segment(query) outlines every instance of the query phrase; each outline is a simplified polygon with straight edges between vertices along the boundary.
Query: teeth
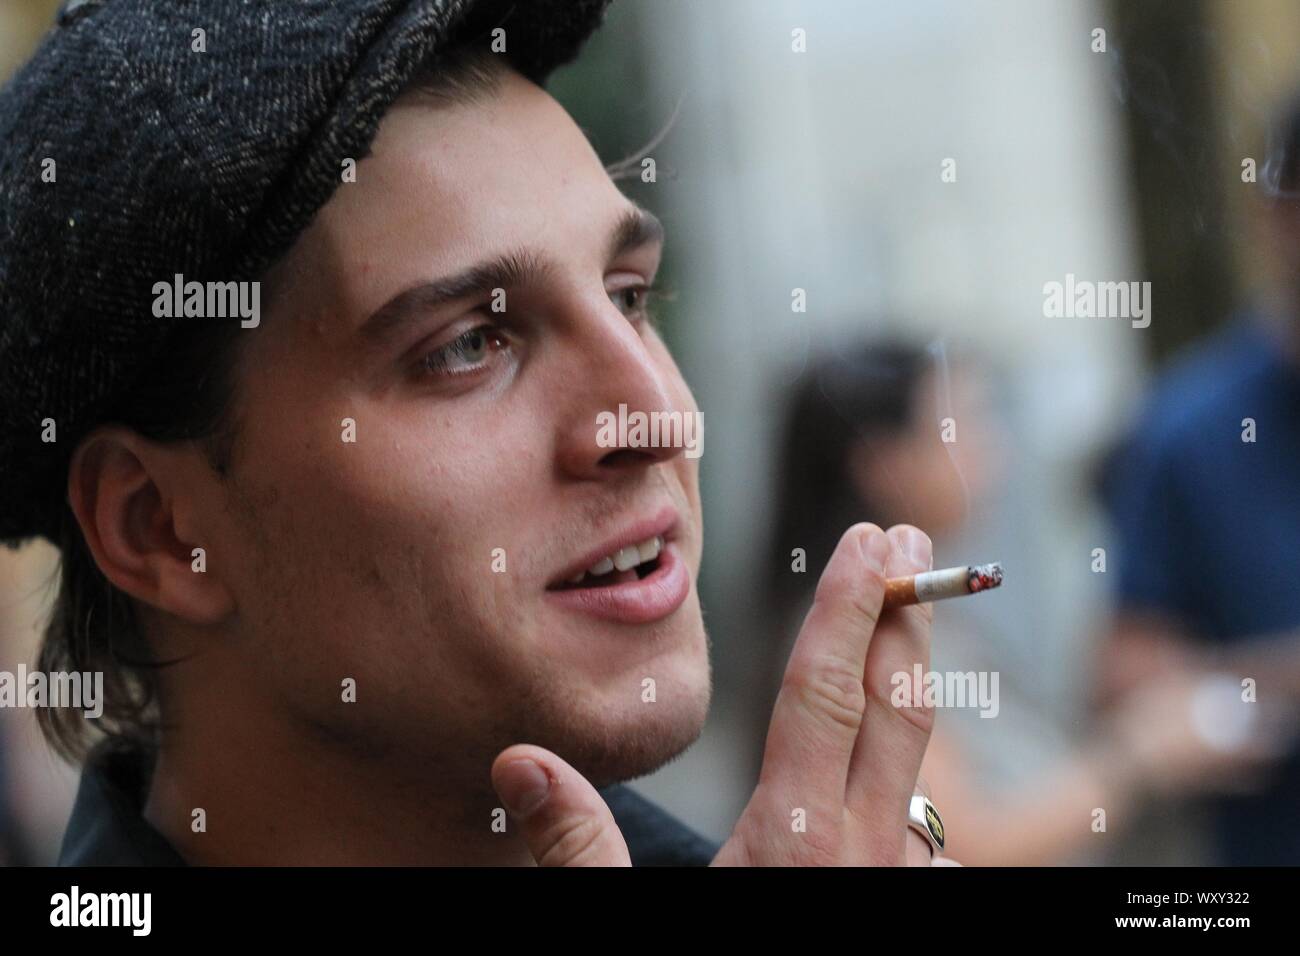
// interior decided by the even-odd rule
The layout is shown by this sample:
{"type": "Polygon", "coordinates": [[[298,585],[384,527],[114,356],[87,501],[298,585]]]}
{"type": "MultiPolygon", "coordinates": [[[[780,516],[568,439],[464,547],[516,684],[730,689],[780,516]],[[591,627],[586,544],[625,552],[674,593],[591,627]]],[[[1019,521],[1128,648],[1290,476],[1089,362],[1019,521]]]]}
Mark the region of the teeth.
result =
{"type": "Polygon", "coordinates": [[[639,545],[638,547],[639,559],[638,563],[643,563],[651,560],[657,557],[660,552],[662,545],[662,540],[658,535],[652,539],[639,545]]]}
{"type": "Polygon", "coordinates": [[[569,579],[569,583],[578,585],[585,576],[602,576],[616,569],[620,571],[630,570],[638,565],[654,559],[660,554],[664,544],[662,536],[656,536],[638,544],[620,549],[616,554],[603,558],[584,572],[569,579]]]}

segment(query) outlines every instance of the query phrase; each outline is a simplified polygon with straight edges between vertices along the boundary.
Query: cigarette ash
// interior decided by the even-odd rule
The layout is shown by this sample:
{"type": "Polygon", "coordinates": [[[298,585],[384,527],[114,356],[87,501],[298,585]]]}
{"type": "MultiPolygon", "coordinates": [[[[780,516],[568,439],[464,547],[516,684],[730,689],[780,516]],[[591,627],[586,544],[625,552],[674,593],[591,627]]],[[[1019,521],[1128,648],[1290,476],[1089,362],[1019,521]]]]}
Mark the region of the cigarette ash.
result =
{"type": "Polygon", "coordinates": [[[1000,562],[995,562],[982,565],[968,567],[968,583],[969,591],[973,593],[1000,587],[1003,582],[1004,572],[1000,562]]]}

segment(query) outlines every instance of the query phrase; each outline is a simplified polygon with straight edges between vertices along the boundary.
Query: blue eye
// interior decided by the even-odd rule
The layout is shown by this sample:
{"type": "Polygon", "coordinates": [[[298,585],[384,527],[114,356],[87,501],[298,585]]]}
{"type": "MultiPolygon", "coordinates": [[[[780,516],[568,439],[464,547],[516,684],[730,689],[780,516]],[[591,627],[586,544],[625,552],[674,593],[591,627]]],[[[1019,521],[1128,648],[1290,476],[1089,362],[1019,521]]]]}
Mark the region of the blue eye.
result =
{"type": "Polygon", "coordinates": [[[482,325],[466,331],[451,342],[428,353],[421,361],[422,368],[430,373],[444,375],[453,375],[470,373],[483,366],[490,358],[492,354],[505,346],[505,338],[491,325],[482,325]]]}

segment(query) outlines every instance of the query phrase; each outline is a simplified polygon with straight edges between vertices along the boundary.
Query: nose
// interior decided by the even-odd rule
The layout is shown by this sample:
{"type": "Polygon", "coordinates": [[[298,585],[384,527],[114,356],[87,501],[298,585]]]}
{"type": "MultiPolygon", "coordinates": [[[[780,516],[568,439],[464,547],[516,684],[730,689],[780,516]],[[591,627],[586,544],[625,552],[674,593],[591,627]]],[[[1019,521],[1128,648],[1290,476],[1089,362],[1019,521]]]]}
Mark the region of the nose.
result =
{"type": "MultiPolygon", "coordinates": [[[[697,415],[692,402],[684,401],[676,370],[661,349],[652,351],[638,329],[604,297],[603,303],[587,305],[587,314],[574,327],[573,338],[566,343],[570,400],[562,420],[558,449],[559,468],[570,478],[580,480],[607,480],[626,476],[683,455],[688,418],[697,415]]],[[[690,427],[697,430],[698,422],[692,421],[690,427]]]]}

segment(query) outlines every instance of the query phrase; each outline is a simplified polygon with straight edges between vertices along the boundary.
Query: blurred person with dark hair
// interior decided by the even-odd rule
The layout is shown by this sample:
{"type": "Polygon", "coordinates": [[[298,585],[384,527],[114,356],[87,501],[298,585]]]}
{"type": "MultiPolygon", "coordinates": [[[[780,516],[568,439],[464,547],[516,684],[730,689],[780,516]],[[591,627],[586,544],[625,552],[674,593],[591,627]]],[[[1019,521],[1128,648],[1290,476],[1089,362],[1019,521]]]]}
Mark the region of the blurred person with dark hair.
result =
{"type": "Polygon", "coordinates": [[[1117,537],[1114,580],[1117,608],[1101,690],[1104,696],[1126,693],[1167,669],[1193,666],[1220,674],[1221,703],[1206,698],[1201,720],[1226,751],[1252,742],[1271,746],[1292,737],[1281,758],[1264,774],[1242,779],[1241,792],[1219,795],[1204,803],[1214,838],[1217,863],[1300,865],[1300,751],[1294,744],[1294,716],[1300,695],[1300,466],[1300,97],[1295,97],[1275,119],[1262,179],[1265,195],[1254,211],[1272,258],[1273,283],[1268,295],[1176,360],[1158,379],[1135,425],[1113,455],[1102,485],[1117,537]]]}
{"type": "MultiPolygon", "coordinates": [[[[966,563],[970,555],[944,554],[967,522],[969,503],[990,496],[1000,483],[1006,440],[989,396],[987,378],[973,360],[937,361],[929,350],[901,342],[879,342],[824,357],[810,364],[792,389],[778,462],[777,517],[766,588],[777,633],[771,647],[772,679],[815,582],[791,569],[793,550],[806,549],[807,567],[817,567],[834,543],[834,529],[854,520],[915,523],[931,530],[937,566],[966,563]],[[950,416],[961,425],[960,440],[943,441],[943,419],[950,416]]],[[[984,719],[975,707],[940,708],[921,775],[944,812],[954,854],[968,865],[1037,865],[1078,861],[1094,848],[1093,810],[1107,808],[1110,832],[1121,832],[1145,797],[1162,796],[1226,776],[1241,766],[1200,741],[1183,712],[1193,685],[1189,674],[1173,670],[1110,709],[1083,740],[1072,737],[1039,708],[1023,661],[1007,663],[989,634],[971,626],[961,606],[935,606],[934,671],[1000,672],[996,719],[984,719]]]]}

